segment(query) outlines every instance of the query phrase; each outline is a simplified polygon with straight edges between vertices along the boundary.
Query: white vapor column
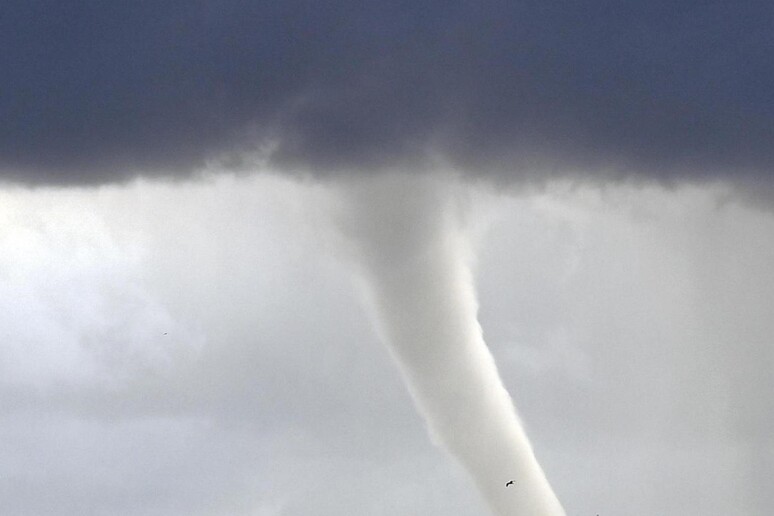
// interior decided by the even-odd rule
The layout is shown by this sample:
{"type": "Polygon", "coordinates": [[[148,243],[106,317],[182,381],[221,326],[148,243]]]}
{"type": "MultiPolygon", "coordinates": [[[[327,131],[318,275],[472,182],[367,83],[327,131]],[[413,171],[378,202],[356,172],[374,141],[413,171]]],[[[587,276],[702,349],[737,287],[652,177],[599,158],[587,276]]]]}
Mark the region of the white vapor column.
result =
{"type": "Polygon", "coordinates": [[[469,241],[462,223],[459,197],[450,183],[430,176],[385,175],[357,180],[345,186],[339,221],[361,269],[363,285],[380,333],[398,363],[417,406],[426,421],[433,440],[447,449],[469,472],[492,511],[500,516],[563,516],[564,512],[546,479],[514,410],[511,398],[501,382],[494,360],[485,343],[477,319],[477,303],[469,262],[469,241]],[[505,483],[512,478],[516,483],[506,488],[505,483]]]}

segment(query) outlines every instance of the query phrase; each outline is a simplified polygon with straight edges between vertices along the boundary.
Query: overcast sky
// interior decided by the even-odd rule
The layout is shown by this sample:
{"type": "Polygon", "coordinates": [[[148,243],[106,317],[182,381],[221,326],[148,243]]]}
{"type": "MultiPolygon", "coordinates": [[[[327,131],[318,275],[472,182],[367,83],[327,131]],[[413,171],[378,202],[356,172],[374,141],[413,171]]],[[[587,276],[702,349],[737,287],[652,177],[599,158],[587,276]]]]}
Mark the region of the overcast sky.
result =
{"type": "MultiPolygon", "coordinates": [[[[234,515],[485,514],[487,507],[465,471],[428,436],[416,384],[407,387],[387,347],[376,290],[390,291],[391,257],[421,255],[423,231],[444,243],[447,200],[464,211],[460,249],[469,240],[481,329],[544,469],[568,515],[769,515],[774,506],[767,482],[774,477],[773,332],[774,272],[774,8],[769,1],[611,2],[479,1],[251,2],[227,0],[121,2],[7,0],[0,9],[0,378],[0,513],[17,515],[234,515]],[[347,243],[346,227],[367,228],[357,245],[372,254],[359,263],[347,243]],[[391,193],[379,191],[380,180],[399,171],[407,182],[391,193]],[[434,190],[421,182],[431,175],[453,183],[434,190]],[[362,183],[375,190],[374,198],[350,198],[362,183]]],[[[434,258],[465,275],[456,256],[434,258]]]]}
{"type": "MultiPolygon", "coordinates": [[[[271,176],[236,179],[225,176],[199,183],[171,184],[141,182],[122,187],[74,190],[5,190],[0,201],[1,324],[0,508],[4,514],[229,515],[361,514],[476,515],[486,511],[465,473],[430,441],[387,351],[376,339],[348,264],[334,244],[326,217],[336,192],[271,176]]],[[[515,195],[475,194],[469,214],[475,228],[481,324],[505,382],[518,407],[542,465],[569,514],[762,515],[771,507],[772,348],[774,217],[730,199],[722,188],[555,188],[547,192],[515,195]]]]}

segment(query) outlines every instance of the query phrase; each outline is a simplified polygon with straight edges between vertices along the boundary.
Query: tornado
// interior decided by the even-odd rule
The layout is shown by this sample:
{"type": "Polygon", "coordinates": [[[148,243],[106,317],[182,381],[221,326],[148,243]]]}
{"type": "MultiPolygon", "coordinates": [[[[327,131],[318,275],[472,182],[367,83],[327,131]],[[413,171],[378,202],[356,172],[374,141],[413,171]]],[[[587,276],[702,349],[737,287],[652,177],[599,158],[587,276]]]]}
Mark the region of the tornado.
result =
{"type": "Polygon", "coordinates": [[[432,441],[446,449],[468,472],[493,513],[500,516],[563,516],[565,512],[546,479],[499,375],[494,359],[485,343],[477,317],[478,306],[470,264],[473,256],[470,240],[464,221],[464,200],[453,183],[438,177],[393,174],[351,181],[343,187],[338,221],[357,265],[358,277],[381,339],[385,342],[398,365],[417,408],[425,420],[432,441]],[[511,479],[514,485],[504,486],[511,479]]]}

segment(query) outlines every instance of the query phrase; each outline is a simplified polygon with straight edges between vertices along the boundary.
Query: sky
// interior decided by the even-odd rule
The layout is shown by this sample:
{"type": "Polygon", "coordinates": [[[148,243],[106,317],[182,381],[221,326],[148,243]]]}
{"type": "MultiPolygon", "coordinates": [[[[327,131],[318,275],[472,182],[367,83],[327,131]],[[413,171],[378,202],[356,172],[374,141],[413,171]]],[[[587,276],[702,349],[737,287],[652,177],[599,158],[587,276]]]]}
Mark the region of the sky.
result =
{"type": "MultiPolygon", "coordinates": [[[[463,469],[431,442],[394,363],[372,327],[358,284],[334,239],[327,213],[336,206],[337,190],[266,175],[237,178],[225,174],[204,181],[179,184],[143,181],[95,189],[10,189],[3,192],[0,213],[2,331],[0,507],[5,514],[227,515],[364,514],[486,514],[486,509],[463,469]]],[[[731,199],[725,188],[556,187],[546,191],[508,194],[478,191],[469,202],[476,252],[475,273],[483,332],[548,477],[568,514],[763,514],[773,505],[767,483],[772,470],[771,307],[774,297],[772,214],[731,199]]]]}
{"type": "Polygon", "coordinates": [[[769,514],[774,506],[766,481],[774,476],[772,323],[774,231],[774,47],[774,9],[769,2],[441,2],[175,1],[119,3],[9,0],[0,7],[0,329],[0,510],[6,514],[226,515],[365,514],[526,514],[530,501],[509,502],[475,460],[486,449],[484,465],[494,465],[500,448],[515,446],[526,485],[510,494],[528,496],[546,477],[567,514],[769,514]],[[434,351],[437,362],[410,359],[415,350],[434,351]],[[476,360],[465,361],[453,353],[470,345],[476,360]],[[493,406],[506,406],[491,424],[483,414],[493,406]],[[458,407],[476,415],[469,426],[458,407]]]}

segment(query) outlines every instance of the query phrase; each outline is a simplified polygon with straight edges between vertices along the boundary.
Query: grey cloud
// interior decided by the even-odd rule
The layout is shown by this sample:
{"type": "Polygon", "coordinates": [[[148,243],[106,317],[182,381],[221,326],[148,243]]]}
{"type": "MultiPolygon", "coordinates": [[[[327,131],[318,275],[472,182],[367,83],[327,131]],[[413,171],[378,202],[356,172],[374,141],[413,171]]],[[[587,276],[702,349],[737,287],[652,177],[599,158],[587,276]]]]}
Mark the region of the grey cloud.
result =
{"type": "MultiPolygon", "coordinates": [[[[109,270],[108,276],[143,287],[145,301],[168,311],[174,330],[206,335],[205,347],[195,360],[175,360],[149,377],[141,368],[124,369],[123,362],[107,362],[105,371],[124,377],[120,389],[105,389],[100,382],[82,382],[69,390],[27,377],[3,375],[0,393],[0,510],[3,514],[70,515],[376,514],[481,515],[486,509],[463,471],[427,444],[426,432],[392,363],[365,321],[342,264],[326,257],[317,227],[294,231],[305,219],[293,206],[307,208],[320,199],[302,196],[298,185],[266,175],[233,181],[222,175],[213,185],[142,183],[126,188],[22,191],[0,195],[0,218],[27,229],[16,238],[0,238],[1,256],[9,261],[20,243],[54,222],[73,229],[73,250],[96,242],[113,242],[100,248],[137,263],[109,270]],[[83,228],[84,213],[92,213],[105,223],[93,225],[83,228]]],[[[480,201],[499,215],[481,243],[477,271],[482,326],[505,383],[517,402],[541,463],[569,514],[768,515],[772,506],[769,482],[774,473],[770,428],[774,425],[770,379],[772,320],[767,309],[774,304],[773,217],[730,202],[717,207],[715,196],[703,190],[611,189],[606,194],[580,189],[564,193],[480,201]]],[[[0,292],[4,308],[35,306],[33,300],[56,286],[58,298],[81,306],[84,297],[65,280],[69,271],[56,267],[46,283],[23,282],[36,297],[0,292]]],[[[66,325],[88,338],[94,327],[78,321],[99,320],[110,304],[87,303],[66,325]]],[[[32,271],[43,272],[69,255],[54,245],[44,245],[32,271]]],[[[0,324],[3,365],[26,328],[0,324]]],[[[53,362],[50,350],[30,345],[24,358],[44,364],[53,362]]],[[[78,280],[108,302],[100,273],[78,280]]],[[[126,314],[138,328],[156,327],[142,309],[126,314]]],[[[70,372],[77,379],[90,363],[83,359],[70,372]]],[[[21,270],[4,262],[4,282],[21,270]]],[[[46,242],[61,242],[60,233],[45,233],[46,242]]]]}
{"type": "Polygon", "coordinates": [[[732,174],[747,180],[770,180],[774,163],[774,84],[772,8],[769,2],[551,2],[315,2],[175,1],[153,2],[27,1],[6,1],[0,9],[0,67],[0,178],[24,183],[89,184],[124,180],[134,175],[182,175],[216,160],[237,164],[244,154],[266,150],[271,167],[324,173],[432,166],[437,161],[507,182],[528,173],[602,171],[608,176],[638,175],[666,180],[676,177],[709,178],[732,174]]]}

